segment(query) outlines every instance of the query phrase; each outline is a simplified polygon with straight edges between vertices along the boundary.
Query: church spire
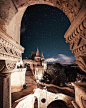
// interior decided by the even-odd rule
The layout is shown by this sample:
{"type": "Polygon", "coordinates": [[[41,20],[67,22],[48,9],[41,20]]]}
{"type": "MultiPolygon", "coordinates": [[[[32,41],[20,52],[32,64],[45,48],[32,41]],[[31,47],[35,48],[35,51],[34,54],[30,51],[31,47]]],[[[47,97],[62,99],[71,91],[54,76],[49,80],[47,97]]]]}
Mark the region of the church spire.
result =
{"type": "Polygon", "coordinates": [[[41,60],[44,61],[44,57],[42,52],[41,55],[41,60]]]}
{"type": "Polygon", "coordinates": [[[41,57],[44,58],[43,53],[41,53],[41,57]]]}
{"type": "Polygon", "coordinates": [[[37,49],[36,56],[39,56],[40,58],[39,50],[37,46],[37,49]]]}

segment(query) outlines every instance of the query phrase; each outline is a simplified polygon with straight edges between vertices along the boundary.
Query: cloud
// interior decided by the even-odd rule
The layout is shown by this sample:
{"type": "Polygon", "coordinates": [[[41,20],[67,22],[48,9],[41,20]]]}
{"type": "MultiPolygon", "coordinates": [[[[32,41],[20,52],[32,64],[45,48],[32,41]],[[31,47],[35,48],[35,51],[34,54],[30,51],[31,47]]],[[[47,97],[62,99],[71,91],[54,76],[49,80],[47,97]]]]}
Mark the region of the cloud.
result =
{"type": "Polygon", "coordinates": [[[57,62],[55,61],[59,60],[59,58],[49,58],[44,61],[51,62],[57,62]]]}
{"type": "Polygon", "coordinates": [[[51,62],[57,62],[63,64],[74,64],[75,62],[72,57],[67,56],[63,54],[58,54],[58,57],[57,58],[51,57],[53,58],[48,58],[44,61],[51,62]]]}
{"type": "Polygon", "coordinates": [[[58,63],[63,64],[75,64],[75,60],[71,60],[67,61],[58,61],[58,63]]]}
{"type": "Polygon", "coordinates": [[[69,57],[63,54],[59,54],[60,59],[63,60],[69,61],[72,60],[72,57],[69,57]]]}

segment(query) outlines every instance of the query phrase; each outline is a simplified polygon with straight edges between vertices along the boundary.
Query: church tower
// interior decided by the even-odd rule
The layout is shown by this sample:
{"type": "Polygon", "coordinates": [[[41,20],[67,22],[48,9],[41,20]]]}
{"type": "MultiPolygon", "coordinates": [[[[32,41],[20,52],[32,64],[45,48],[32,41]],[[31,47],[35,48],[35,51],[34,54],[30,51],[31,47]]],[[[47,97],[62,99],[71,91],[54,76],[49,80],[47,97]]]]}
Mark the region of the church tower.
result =
{"type": "Polygon", "coordinates": [[[41,61],[44,61],[44,57],[42,52],[41,55],[41,61]]]}
{"type": "Polygon", "coordinates": [[[35,58],[36,61],[39,62],[41,61],[41,57],[39,53],[39,49],[37,47],[37,50],[35,58]]]}

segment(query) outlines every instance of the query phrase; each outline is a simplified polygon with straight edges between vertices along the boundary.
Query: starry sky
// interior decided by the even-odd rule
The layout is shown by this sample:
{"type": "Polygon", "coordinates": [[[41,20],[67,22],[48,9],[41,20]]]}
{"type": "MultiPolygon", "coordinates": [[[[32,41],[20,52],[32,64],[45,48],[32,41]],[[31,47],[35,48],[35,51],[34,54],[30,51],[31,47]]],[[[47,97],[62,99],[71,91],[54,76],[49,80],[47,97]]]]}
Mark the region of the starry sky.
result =
{"type": "Polygon", "coordinates": [[[70,49],[69,43],[66,43],[65,41],[64,35],[70,25],[70,22],[66,15],[59,9],[58,8],[47,5],[32,5],[27,8],[23,16],[21,24],[21,42],[20,40],[21,45],[25,48],[24,54],[22,56],[24,60],[26,57],[29,58],[29,56],[31,53],[32,52],[36,52],[38,46],[38,48],[41,55],[41,52],[43,52],[44,56],[46,60],[46,61],[50,62],[54,62],[58,60],[68,60],[70,61],[75,59],[74,54],[73,55],[70,49]]]}

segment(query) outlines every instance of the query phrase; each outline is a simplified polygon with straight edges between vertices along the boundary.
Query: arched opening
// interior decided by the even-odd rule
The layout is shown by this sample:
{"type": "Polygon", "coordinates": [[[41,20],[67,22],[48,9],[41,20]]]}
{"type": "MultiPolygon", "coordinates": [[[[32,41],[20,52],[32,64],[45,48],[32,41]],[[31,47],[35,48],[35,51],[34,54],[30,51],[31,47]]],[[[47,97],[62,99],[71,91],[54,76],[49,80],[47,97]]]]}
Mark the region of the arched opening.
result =
{"type": "Polygon", "coordinates": [[[49,108],[68,108],[65,103],[64,101],[60,100],[56,100],[52,102],[46,107],[49,108]]]}
{"type": "Polygon", "coordinates": [[[0,57],[1,61],[0,72],[2,73],[2,69],[3,70],[3,74],[1,74],[0,75],[0,79],[3,79],[0,83],[1,87],[1,95],[2,93],[1,100],[2,98],[0,105],[1,107],[5,106],[9,107],[11,106],[10,89],[10,76],[6,74],[6,80],[4,80],[3,76],[4,72],[5,73],[9,73],[13,71],[11,70],[14,69],[15,65],[14,61],[17,61],[21,59],[21,54],[22,54],[24,50],[20,45],[20,26],[22,15],[23,15],[25,10],[27,7],[28,6],[36,4],[46,4],[50,5],[54,7],[57,7],[63,11],[68,17],[71,23],[71,25],[68,30],[65,36],[66,40],[70,43],[70,47],[73,52],[75,55],[77,62],[76,62],[81,68],[85,73],[86,71],[86,37],[85,39],[86,33],[86,1],[84,0],[71,0],[67,1],[61,0],[40,0],[21,0],[23,1],[17,0],[6,0],[8,1],[1,0],[0,5],[0,57]],[[7,60],[11,61],[11,62],[7,64],[7,60]],[[9,98],[3,100],[3,96],[4,97],[9,98]],[[3,69],[3,65],[7,67],[3,69]],[[2,64],[2,59],[5,63],[2,64]],[[5,89],[6,88],[4,86],[5,84],[7,89],[5,89]],[[75,44],[75,49],[74,47],[75,44]],[[9,92],[4,92],[7,91],[9,92]],[[13,60],[13,64],[12,62],[13,60]],[[2,90],[3,88],[3,92],[2,90]],[[3,104],[4,102],[4,106],[3,104]],[[4,81],[4,84],[3,82],[4,81]]]}
{"type": "MultiPolygon", "coordinates": [[[[2,1],[0,5],[1,8],[0,13],[1,11],[0,22],[1,20],[0,26],[2,30],[1,31],[5,33],[6,33],[6,35],[10,36],[10,38],[14,40],[17,44],[15,45],[19,45],[20,43],[20,30],[21,20],[24,13],[27,7],[32,5],[39,4],[45,4],[50,5],[54,7],[56,7],[60,9],[66,14],[69,19],[71,23],[71,27],[70,27],[65,35],[66,41],[70,43],[71,45],[71,47],[70,47],[73,53],[81,52],[81,50],[85,50],[85,45],[84,45],[81,47],[78,46],[78,49],[74,49],[73,51],[73,47],[75,43],[71,42],[71,38],[72,39],[75,41],[73,38],[74,38],[79,34],[81,33],[80,31],[86,31],[83,29],[86,29],[85,22],[86,22],[85,19],[85,8],[86,10],[85,5],[85,0],[68,1],[66,1],[62,0],[62,1],[57,0],[51,1],[53,0],[46,1],[48,0],[43,0],[39,1],[39,0],[38,1],[30,0],[31,1],[27,0],[19,1],[13,0],[13,3],[12,1],[8,1],[7,4],[5,1],[4,6],[2,1]],[[6,9],[3,9],[3,7],[6,7],[6,9]],[[9,9],[10,7],[10,11],[9,9]],[[82,12],[81,10],[82,8],[82,12]],[[7,5],[8,4],[10,5],[7,5]]],[[[77,60],[76,62],[79,66],[84,72],[86,71],[85,68],[85,56],[82,61],[81,58],[77,57],[77,54],[75,54],[76,60],[77,60]]],[[[24,49],[20,46],[19,50],[20,49],[21,50],[20,53],[24,53],[23,52],[24,49]]],[[[82,32],[82,34],[83,36],[81,37],[85,37],[85,32],[82,32]]],[[[85,38],[81,39],[83,40],[85,38]]],[[[17,53],[16,55],[18,56],[17,53]]]]}
{"type": "MultiPolygon", "coordinates": [[[[54,7],[47,5],[32,5],[27,8],[22,19],[21,26],[21,44],[25,49],[25,53],[23,55],[23,59],[27,57],[32,53],[30,52],[36,51],[37,46],[38,47],[40,51],[40,52],[44,52],[44,55],[48,56],[44,58],[48,59],[46,58],[52,59],[52,58],[56,59],[54,61],[57,59],[62,59],[62,57],[67,54],[67,56],[72,56],[74,60],[75,59],[73,54],[71,52],[69,48],[69,44],[66,44],[65,42],[64,35],[66,31],[70,25],[70,22],[66,15],[60,10],[54,7]],[[64,55],[60,55],[63,54],[65,54],[64,55]]],[[[65,61],[65,56],[64,59],[65,61]]]]}
{"type": "Polygon", "coordinates": [[[35,97],[34,108],[38,108],[38,101],[37,97],[35,97]]]}

